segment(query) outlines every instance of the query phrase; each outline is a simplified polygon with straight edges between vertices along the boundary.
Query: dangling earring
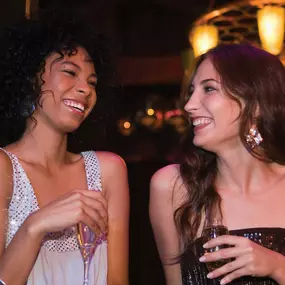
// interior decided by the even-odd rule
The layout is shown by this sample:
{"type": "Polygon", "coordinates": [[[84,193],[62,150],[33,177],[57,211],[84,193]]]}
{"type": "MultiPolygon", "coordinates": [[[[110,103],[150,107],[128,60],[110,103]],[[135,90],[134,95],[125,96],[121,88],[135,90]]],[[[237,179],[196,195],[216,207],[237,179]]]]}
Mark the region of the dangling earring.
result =
{"type": "Polygon", "coordinates": [[[246,142],[250,149],[254,149],[256,146],[260,145],[260,144],[263,140],[262,136],[261,135],[258,130],[256,125],[253,125],[250,129],[248,134],[245,137],[246,142]]]}
{"type": "Polygon", "coordinates": [[[31,114],[35,111],[36,107],[35,108],[35,103],[32,103],[31,105],[30,112],[31,114]]]}
{"type": "Polygon", "coordinates": [[[20,112],[22,116],[26,118],[30,117],[30,115],[34,112],[36,107],[35,108],[35,103],[24,103],[21,108],[20,112]]]}

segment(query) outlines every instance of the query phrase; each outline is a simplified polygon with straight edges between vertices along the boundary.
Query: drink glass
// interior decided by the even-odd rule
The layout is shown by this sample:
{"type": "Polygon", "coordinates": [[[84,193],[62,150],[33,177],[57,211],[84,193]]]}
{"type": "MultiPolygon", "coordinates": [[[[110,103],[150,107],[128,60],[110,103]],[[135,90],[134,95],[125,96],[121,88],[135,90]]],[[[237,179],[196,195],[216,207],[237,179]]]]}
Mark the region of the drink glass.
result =
{"type": "MultiPolygon", "coordinates": [[[[202,233],[202,238],[203,244],[214,238],[216,238],[223,235],[229,235],[229,231],[228,229],[225,225],[224,226],[220,220],[215,220],[211,223],[206,222],[205,226],[202,233]]],[[[222,266],[231,261],[230,259],[223,259],[211,262],[206,262],[206,266],[207,266],[209,272],[210,272],[222,266]]],[[[204,250],[205,255],[206,254],[218,251],[218,250],[229,247],[229,245],[219,245],[221,246],[216,246],[212,248],[208,248],[204,250]]]]}
{"type": "Polygon", "coordinates": [[[89,279],[89,270],[90,264],[96,248],[97,237],[95,233],[86,225],[82,223],[78,223],[77,226],[77,237],[80,247],[81,253],[83,258],[84,266],[84,278],[83,285],[88,285],[89,279]]]}

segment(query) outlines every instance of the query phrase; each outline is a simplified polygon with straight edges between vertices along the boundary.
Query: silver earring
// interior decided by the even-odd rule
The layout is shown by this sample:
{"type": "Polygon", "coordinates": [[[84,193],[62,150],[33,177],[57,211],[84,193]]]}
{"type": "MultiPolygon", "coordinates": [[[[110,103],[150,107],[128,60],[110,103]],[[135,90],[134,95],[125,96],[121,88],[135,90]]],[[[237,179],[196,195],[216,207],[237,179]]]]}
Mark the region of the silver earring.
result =
{"type": "Polygon", "coordinates": [[[34,112],[36,107],[35,108],[35,103],[29,103],[31,104],[24,103],[22,106],[21,110],[20,111],[21,115],[26,118],[30,117],[30,115],[34,112]]]}
{"type": "Polygon", "coordinates": [[[35,110],[36,106],[35,108],[35,103],[32,103],[31,106],[30,111],[31,115],[35,110]]]}
{"type": "Polygon", "coordinates": [[[257,125],[253,125],[250,129],[248,134],[247,134],[245,138],[246,142],[250,149],[254,149],[255,147],[260,145],[260,144],[263,140],[263,139],[256,126],[257,125]]]}

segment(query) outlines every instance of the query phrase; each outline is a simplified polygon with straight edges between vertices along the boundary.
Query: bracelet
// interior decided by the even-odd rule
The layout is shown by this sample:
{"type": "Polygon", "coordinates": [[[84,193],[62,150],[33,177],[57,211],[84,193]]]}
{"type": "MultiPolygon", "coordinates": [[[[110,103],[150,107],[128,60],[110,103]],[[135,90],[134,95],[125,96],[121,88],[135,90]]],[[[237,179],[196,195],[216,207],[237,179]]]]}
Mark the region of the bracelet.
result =
{"type": "Polygon", "coordinates": [[[6,285],[6,283],[2,280],[0,278],[0,285],[6,285]]]}

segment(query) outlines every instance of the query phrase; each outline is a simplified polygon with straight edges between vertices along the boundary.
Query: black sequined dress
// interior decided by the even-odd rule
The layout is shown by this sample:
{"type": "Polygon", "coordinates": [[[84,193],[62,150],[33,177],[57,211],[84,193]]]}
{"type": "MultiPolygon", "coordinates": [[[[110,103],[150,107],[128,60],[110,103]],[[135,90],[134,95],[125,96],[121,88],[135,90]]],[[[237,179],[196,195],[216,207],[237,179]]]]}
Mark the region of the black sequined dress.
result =
{"type": "MultiPolygon", "coordinates": [[[[220,284],[218,279],[214,279],[212,280],[207,278],[208,271],[206,265],[198,261],[199,257],[203,255],[202,239],[199,237],[187,251],[184,255],[181,260],[181,266],[183,285],[216,285],[220,284]]],[[[285,229],[281,228],[252,228],[248,229],[233,230],[229,233],[237,236],[244,236],[261,245],[284,255],[285,257],[285,229]]],[[[229,284],[236,285],[274,285],[279,284],[270,278],[263,278],[248,276],[234,280],[229,284]]]]}

